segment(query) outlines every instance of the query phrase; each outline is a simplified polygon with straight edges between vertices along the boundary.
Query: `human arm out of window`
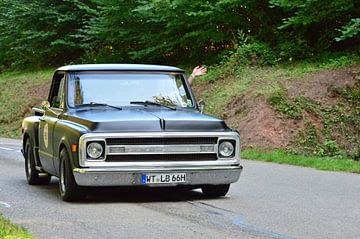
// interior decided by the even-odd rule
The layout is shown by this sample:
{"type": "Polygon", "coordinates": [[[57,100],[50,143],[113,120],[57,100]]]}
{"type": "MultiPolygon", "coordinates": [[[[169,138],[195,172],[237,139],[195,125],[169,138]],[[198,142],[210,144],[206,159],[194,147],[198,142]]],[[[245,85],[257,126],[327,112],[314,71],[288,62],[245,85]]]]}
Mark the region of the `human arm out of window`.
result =
{"type": "Polygon", "coordinates": [[[205,75],[207,71],[207,68],[205,67],[196,66],[193,70],[192,74],[189,76],[188,81],[191,86],[192,84],[192,83],[195,78],[195,77],[203,75],[205,75]]]}

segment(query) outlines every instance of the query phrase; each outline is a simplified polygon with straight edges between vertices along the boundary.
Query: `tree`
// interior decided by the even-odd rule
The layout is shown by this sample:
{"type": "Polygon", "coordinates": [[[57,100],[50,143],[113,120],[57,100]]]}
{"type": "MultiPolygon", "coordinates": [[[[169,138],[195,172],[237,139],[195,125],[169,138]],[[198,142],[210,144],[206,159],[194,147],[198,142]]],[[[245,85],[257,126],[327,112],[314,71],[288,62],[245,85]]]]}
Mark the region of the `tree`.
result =
{"type": "MultiPolygon", "coordinates": [[[[282,41],[290,44],[301,52],[307,51],[315,53],[324,52],[324,51],[334,49],[338,46],[334,39],[340,35],[338,29],[343,28],[355,17],[360,15],[360,2],[353,0],[298,0],[294,1],[290,0],[269,0],[272,7],[282,9],[286,15],[283,21],[279,24],[278,28],[283,36],[282,41]]],[[[347,37],[355,37],[356,34],[352,34],[347,37]]]]}
{"type": "Polygon", "coordinates": [[[177,0],[127,1],[119,0],[105,0],[97,3],[101,6],[99,14],[90,21],[87,31],[90,41],[91,49],[103,56],[108,54],[113,58],[131,61],[176,63],[183,62],[202,62],[218,56],[222,51],[235,48],[237,44],[237,33],[241,30],[264,39],[268,37],[273,28],[272,26],[278,17],[273,14],[268,14],[268,11],[278,11],[268,8],[266,1],[234,0],[208,1],[195,1],[177,0]]]}
{"type": "Polygon", "coordinates": [[[90,16],[89,6],[87,5],[87,1],[75,0],[54,1],[50,0],[34,0],[30,1],[24,0],[2,0],[0,3],[0,57],[0,65],[10,65],[14,64],[21,65],[57,65],[77,59],[83,54],[83,50],[81,46],[81,35],[79,31],[90,16]]]}

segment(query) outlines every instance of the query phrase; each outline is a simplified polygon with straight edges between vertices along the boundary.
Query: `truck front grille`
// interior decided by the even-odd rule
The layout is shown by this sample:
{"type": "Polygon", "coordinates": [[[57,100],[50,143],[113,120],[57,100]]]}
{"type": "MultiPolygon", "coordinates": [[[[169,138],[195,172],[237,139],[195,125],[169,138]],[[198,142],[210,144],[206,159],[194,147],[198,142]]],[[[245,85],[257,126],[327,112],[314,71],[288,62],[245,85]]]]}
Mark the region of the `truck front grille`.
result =
{"type": "Polygon", "coordinates": [[[129,138],[131,137],[119,138],[105,138],[107,149],[106,162],[154,162],[187,161],[208,161],[217,160],[217,154],[216,149],[218,137],[198,137],[137,137],[129,138]]]}
{"type": "Polygon", "coordinates": [[[232,131],[222,132],[190,132],[185,131],[181,132],[133,132],[111,133],[91,133],[81,136],[79,142],[79,147],[81,155],[81,160],[80,165],[83,167],[102,166],[107,167],[114,167],[128,165],[141,165],[161,167],[165,166],[180,165],[196,166],[205,165],[220,164],[230,160],[236,160],[239,150],[239,137],[237,133],[232,131]],[[87,154],[87,148],[88,142],[99,141],[104,147],[104,157],[100,160],[93,160],[87,154]],[[222,158],[219,154],[219,142],[224,140],[229,140],[236,143],[236,147],[234,157],[222,158]]]}
{"type": "Polygon", "coordinates": [[[214,153],[210,154],[161,154],[139,155],[108,155],[106,158],[106,162],[145,162],[166,161],[210,161],[217,160],[217,155],[214,153]]]}
{"type": "Polygon", "coordinates": [[[106,144],[109,145],[189,145],[210,144],[217,144],[218,137],[193,137],[189,138],[185,137],[161,137],[159,138],[107,138],[106,140],[106,144]]]}

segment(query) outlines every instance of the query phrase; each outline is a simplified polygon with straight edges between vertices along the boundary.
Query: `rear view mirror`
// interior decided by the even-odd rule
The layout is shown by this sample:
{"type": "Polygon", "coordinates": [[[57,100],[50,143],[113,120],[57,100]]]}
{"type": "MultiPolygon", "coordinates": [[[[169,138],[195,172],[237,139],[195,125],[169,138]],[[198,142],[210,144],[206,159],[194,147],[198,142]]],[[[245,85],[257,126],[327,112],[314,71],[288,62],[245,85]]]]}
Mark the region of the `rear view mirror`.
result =
{"type": "Polygon", "coordinates": [[[42,109],[45,110],[49,111],[57,117],[61,116],[60,115],[59,113],[55,111],[50,107],[50,103],[47,101],[42,101],[41,106],[42,109]]]}

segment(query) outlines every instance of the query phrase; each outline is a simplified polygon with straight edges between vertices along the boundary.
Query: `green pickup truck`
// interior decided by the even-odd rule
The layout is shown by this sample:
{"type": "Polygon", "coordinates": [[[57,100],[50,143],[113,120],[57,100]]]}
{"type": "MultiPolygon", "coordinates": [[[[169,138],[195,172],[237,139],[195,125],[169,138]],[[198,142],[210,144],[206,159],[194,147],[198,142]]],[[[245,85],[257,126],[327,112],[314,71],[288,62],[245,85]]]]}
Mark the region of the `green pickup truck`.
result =
{"type": "Polygon", "coordinates": [[[226,125],[224,121],[202,113],[202,105],[197,102],[185,77],[184,71],[176,67],[153,65],[115,64],[94,64],[92,65],[75,65],[60,67],[54,74],[48,98],[41,106],[33,108],[33,115],[25,118],[22,123],[23,153],[25,160],[26,177],[29,184],[48,184],[53,176],[58,177],[61,198],[66,201],[83,200],[89,187],[127,186],[136,186],[201,188],[204,194],[211,196],[224,196],[228,192],[230,184],[238,181],[242,170],[240,163],[240,138],[238,133],[226,125]]]}

